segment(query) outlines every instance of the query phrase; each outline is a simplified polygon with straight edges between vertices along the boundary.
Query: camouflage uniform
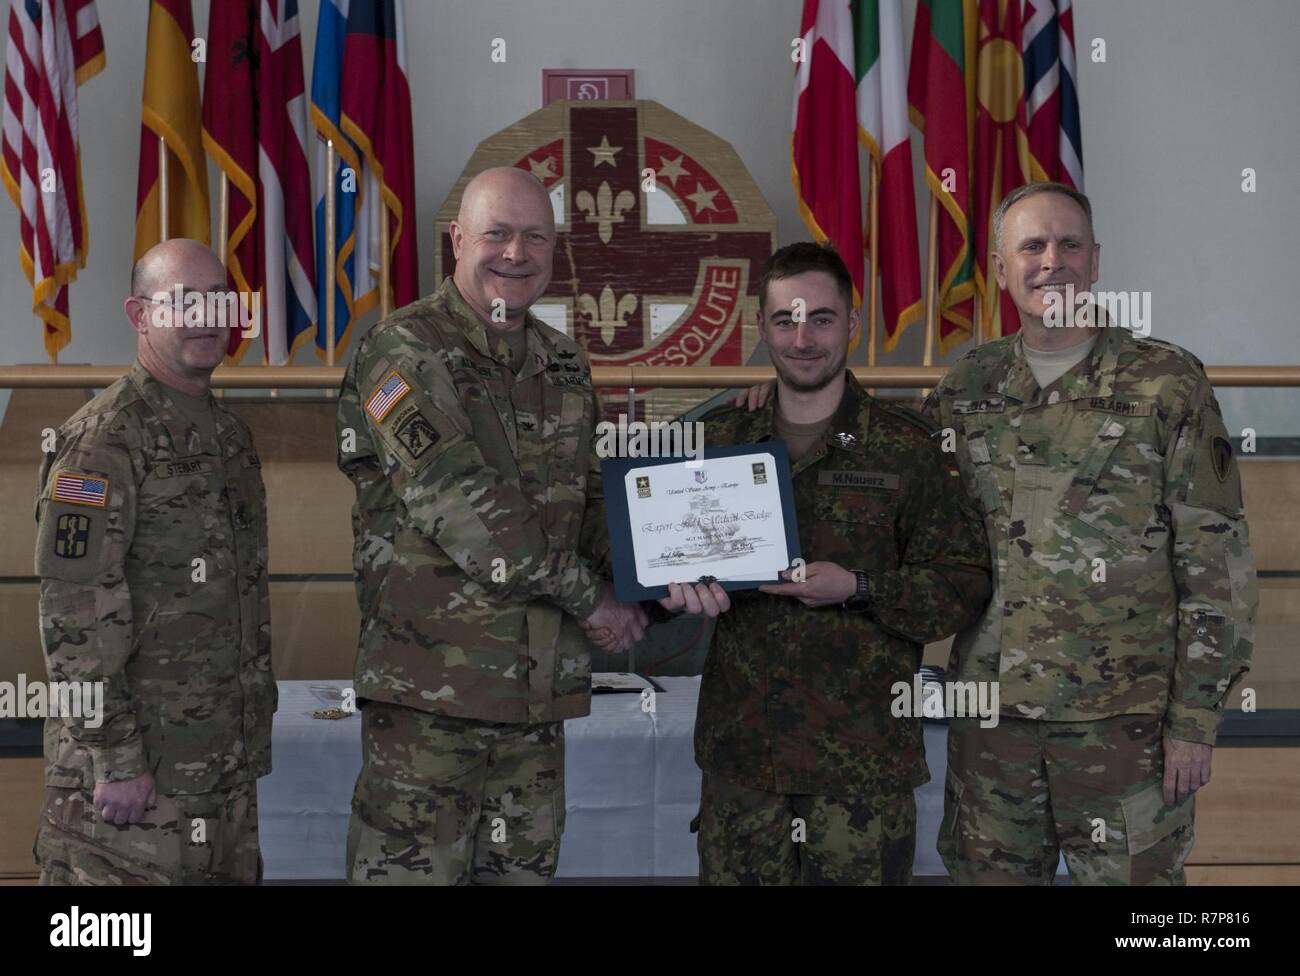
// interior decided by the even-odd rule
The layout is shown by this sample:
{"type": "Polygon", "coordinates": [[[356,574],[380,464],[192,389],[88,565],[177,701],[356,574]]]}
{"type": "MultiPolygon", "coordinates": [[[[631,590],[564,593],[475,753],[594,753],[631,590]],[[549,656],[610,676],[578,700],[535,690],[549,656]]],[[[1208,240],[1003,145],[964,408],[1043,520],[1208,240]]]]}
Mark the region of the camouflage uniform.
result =
{"type": "Polygon", "coordinates": [[[1217,402],[1199,361],[1178,346],[1105,327],[1090,355],[1044,390],[1037,386],[1016,336],[985,344],[956,363],[927,401],[926,412],[939,426],[954,430],[956,454],[966,491],[983,512],[996,572],[994,596],[983,618],[955,641],[949,669],[961,680],[999,680],[1002,723],[992,730],[957,721],[950,730],[946,814],[939,845],[950,871],[959,881],[1050,882],[1061,845],[1075,882],[1179,881],[1192,841],[1193,802],[1166,809],[1158,796],[1163,773],[1162,736],[1213,745],[1228,687],[1250,664],[1256,591],[1238,474],[1217,402]]]}
{"type": "Polygon", "coordinates": [[[43,642],[51,681],[103,682],[105,712],[97,729],[75,716],[45,721],[46,798],[36,845],[45,883],[256,882],[261,871],[256,836],[256,779],[270,771],[270,745],[276,690],[271,670],[265,491],[248,427],[213,399],[216,441],[206,440],[181,414],[167,389],[138,364],[71,417],[59,431],[56,451],[43,464],[37,502],[38,536],[36,556],[43,642]],[[90,800],[96,783],[130,780],[148,771],[155,777],[158,802],[142,823],[120,826],[101,822],[90,800]],[[203,819],[206,841],[199,844],[196,819],[203,819]],[[198,558],[207,581],[195,582],[198,558]]]}
{"type": "Polygon", "coordinates": [[[552,876],[563,819],[563,720],[588,714],[590,702],[589,649],[579,622],[596,610],[604,583],[581,556],[605,530],[593,438],[598,411],[587,364],[577,344],[527,316],[527,353],[518,377],[510,373],[508,344],[490,331],[447,278],[436,294],[397,311],[367,334],[346,374],[338,412],[341,469],[355,482],[354,564],[362,621],[355,685],[365,718],[363,765],[354,796],[348,855],[351,880],[378,883],[544,882],[552,876]]]}
{"type": "MultiPolygon", "coordinates": [[[[891,715],[894,683],[911,684],[925,643],[944,637],[977,618],[990,594],[988,555],[976,513],[967,505],[925,421],[909,410],[869,397],[849,374],[841,403],[821,438],[792,466],[794,501],[804,562],[828,561],[869,572],[873,609],[865,615],[834,606],[809,608],[792,598],[745,590],[732,593],[733,609],[719,617],[714,642],[705,664],[695,735],[696,759],[706,775],[699,824],[700,876],[705,883],[905,882],[910,878],[915,828],[914,788],[928,780],[920,718],[891,715]],[[796,841],[794,818],[801,819],[807,837],[796,841]]],[[[749,444],[772,437],[776,397],[754,413],[726,406],[704,417],[707,445],[749,444]]]]}

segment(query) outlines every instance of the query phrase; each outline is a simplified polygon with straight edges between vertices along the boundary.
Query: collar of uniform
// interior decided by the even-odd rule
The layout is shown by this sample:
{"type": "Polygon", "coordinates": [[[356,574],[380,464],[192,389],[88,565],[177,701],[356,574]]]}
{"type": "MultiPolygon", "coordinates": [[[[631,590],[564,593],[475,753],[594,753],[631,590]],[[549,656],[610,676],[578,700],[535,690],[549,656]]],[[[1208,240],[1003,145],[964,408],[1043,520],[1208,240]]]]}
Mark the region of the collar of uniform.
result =
{"type": "MultiPolygon", "coordinates": [[[[509,370],[511,363],[508,347],[503,339],[489,332],[488,326],[462,296],[452,277],[448,276],[444,280],[439,290],[455,320],[470,342],[479,353],[509,370]]],[[[528,378],[545,370],[551,357],[551,350],[540,341],[538,320],[530,312],[526,312],[524,324],[527,346],[527,355],[519,378],[528,378]]]]}
{"type": "Polygon", "coordinates": [[[1004,380],[996,391],[1031,406],[1045,403],[1111,396],[1118,353],[1124,337],[1115,334],[1124,330],[1103,325],[1096,343],[1087,358],[1060,377],[1045,390],[1038,386],[1023,350],[1023,334],[1018,332],[1010,346],[1011,360],[1004,380]]]}
{"type": "MultiPolygon", "coordinates": [[[[864,453],[869,411],[862,409],[870,399],[850,371],[846,370],[844,388],[840,402],[827,428],[794,466],[794,470],[800,470],[824,456],[828,446],[855,453],[864,453]]],[[[764,406],[750,415],[747,441],[754,442],[768,439],[773,435],[775,427],[775,414],[778,396],[775,390],[764,406]]]]}
{"type": "MultiPolygon", "coordinates": [[[[167,431],[172,443],[173,450],[180,456],[207,452],[208,448],[202,443],[197,429],[187,423],[169,394],[165,385],[158,381],[137,359],[128,374],[128,378],[155,413],[167,431]]],[[[226,430],[221,412],[216,411],[218,437],[224,440],[226,430]]]]}

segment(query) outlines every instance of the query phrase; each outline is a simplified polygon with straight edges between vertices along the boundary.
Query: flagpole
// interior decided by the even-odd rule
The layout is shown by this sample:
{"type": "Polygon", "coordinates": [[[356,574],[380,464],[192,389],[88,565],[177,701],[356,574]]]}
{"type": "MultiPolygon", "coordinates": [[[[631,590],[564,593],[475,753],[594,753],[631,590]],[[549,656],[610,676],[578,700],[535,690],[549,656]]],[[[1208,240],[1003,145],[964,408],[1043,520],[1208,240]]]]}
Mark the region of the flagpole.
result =
{"type": "MultiPolygon", "coordinates": [[[[219,176],[219,191],[217,233],[217,253],[224,267],[227,265],[226,254],[228,238],[228,201],[229,187],[227,174],[222,170],[219,176]]],[[[225,389],[217,389],[215,393],[217,397],[224,397],[225,389]]],[[[237,300],[242,304],[243,296],[237,296],[237,300]]]]}
{"type": "MultiPolygon", "coordinates": [[[[936,196],[932,192],[930,197],[927,242],[926,275],[925,333],[923,356],[923,366],[932,366],[934,341],[937,328],[938,311],[936,297],[936,270],[938,212],[939,204],[936,196]]],[[[928,396],[930,390],[924,389],[921,394],[923,399],[928,396]]]]}
{"type": "MultiPolygon", "coordinates": [[[[867,318],[868,366],[876,366],[878,289],[878,216],[880,167],[873,158],[870,165],[868,246],[869,250],[868,274],[869,280],[867,318]]],[[[871,395],[875,396],[875,388],[868,391],[871,395]]]]}
{"type": "MultiPolygon", "coordinates": [[[[336,326],[336,210],[335,147],[332,139],[326,139],[325,222],[325,248],[324,255],[325,297],[324,326],[326,330],[326,364],[334,367],[336,354],[335,342],[336,326]]],[[[323,394],[329,398],[339,391],[327,389],[323,394]]]]}
{"type": "Polygon", "coordinates": [[[159,241],[165,241],[169,240],[169,192],[167,148],[164,136],[158,136],[157,141],[159,180],[159,241]]]}
{"type": "Polygon", "coordinates": [[[381,259],[380,289],[381,319],[387,317],[391,310],[391,302],[389,290],[391,267],[389,239],[389,213],[381,198],[378,202],[380,207],[381,259]]]}

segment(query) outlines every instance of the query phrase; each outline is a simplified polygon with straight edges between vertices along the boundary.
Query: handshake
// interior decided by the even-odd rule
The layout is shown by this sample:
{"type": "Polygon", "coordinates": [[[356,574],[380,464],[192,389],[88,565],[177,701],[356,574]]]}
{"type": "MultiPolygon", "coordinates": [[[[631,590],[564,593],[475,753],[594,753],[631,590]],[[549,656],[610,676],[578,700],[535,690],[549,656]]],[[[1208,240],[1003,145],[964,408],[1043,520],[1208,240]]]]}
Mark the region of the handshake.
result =
{"type": "MultiPolygon", "coordinates": [[[[592,642],[609,652],[626,652],[643,637],[650,619],[640,604],[624,604],[616,599],[612,586],[607,586],[601,604],[581,625],[592,642]]],[[[730,608],[730,600],[725,590],[717,583],[678,584],[673,582],[669,587],[669,594],[658,601],[669,612],[716,617],[730,608]]]]}

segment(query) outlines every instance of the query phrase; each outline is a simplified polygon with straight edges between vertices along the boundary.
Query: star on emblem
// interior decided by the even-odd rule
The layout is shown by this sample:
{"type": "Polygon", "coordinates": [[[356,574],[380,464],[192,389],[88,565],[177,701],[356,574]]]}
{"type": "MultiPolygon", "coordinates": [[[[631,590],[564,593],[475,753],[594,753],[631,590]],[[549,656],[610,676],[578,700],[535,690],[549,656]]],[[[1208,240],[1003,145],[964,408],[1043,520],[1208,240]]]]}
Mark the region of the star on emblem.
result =
{"type": "Polygon", "coordinates": [[[675,189],[676,185],[676,179],[687,174],[683,166],[684,155],[678,155],[675,159],[670,161],[663,156],[659,157],[661,164],[657,174],[658,179],[670,181],[675,189]]]}
{"type": "Polygon", "coordinates": [[[616,167],[615,154],[624,148],[620,146],[611,146],[606,135],[602,135],[601,145],[585,147],[593,154],[594,158],[593,167],[606,163],[616,167]]]}
{"type": "Polygon", "coordinates": [[[719,190],[704,190],[702,184],[697,183],[697,188],[695,192],[686,196],[686,198],[694,203],[695,207],[695,214],[698,215],[706,210],[718,210],[717,206],[713,203],[713,198],[718,194],[719,190]]]}
{"type": "Polygon", "coordinates": [[[555,178],[558,174],[553,170],[554,160],[551,156],[546,156],[540,162],[530,157],[527,160],[532,174],[540,180],[544,181],[555,178]]]}

